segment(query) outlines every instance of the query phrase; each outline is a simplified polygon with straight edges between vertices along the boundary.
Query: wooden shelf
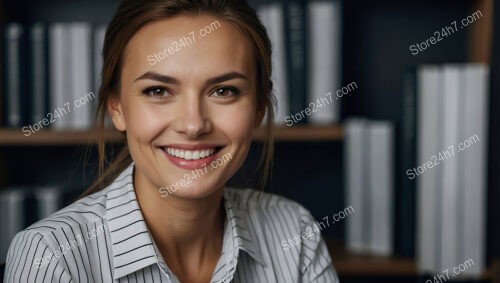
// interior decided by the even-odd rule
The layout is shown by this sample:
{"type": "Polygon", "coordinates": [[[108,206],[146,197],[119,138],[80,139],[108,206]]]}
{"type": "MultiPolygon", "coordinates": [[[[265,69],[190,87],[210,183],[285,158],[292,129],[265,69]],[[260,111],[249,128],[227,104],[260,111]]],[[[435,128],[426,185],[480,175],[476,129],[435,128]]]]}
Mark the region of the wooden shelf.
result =
{"type": "MultiPolygon", "coordinates": [[[[91,135],[91,131],[65,131],[43,130],[34,133],[26,137],[20,129],[0,129],[0,145],[5,146],[50,146],[73,145],[83,145],[89,142],[91,135]]],[[[121,142],[123,138],[119,132],[114,130],[106,131],[106,140],[109,142],[121,142]]]]}
{"type": "MultiPolygon", "coordinates": [[[[341,276],[366,276],[375,277],[379,276],[384,277],[399,276],[412,277],[421,276],[418,270],[416,262],[414,259],[403,258],[392,256],[387,257],[370,255],[353,254],[346,251],[343,241],[329,238],[324,238],[337,272],[341,276]]],[[[500,283],[500,260],[493,262],[491,266],[485,270],[479,278],[483,280],[492,280],[493,283],[500,283]]]]}
{"type": "MultiPolygon", "coordinates": [[[[339,141],[343,139],[344,132],[343,127],[339,125],[327,126],[307,126],[296,126],[288,127],[284,126],[275,128],[275,141],[279,142],[308,141],[339,141]]],[[[263,140],[265,133],[259,128],[254,134],[254,140],[258,141],[263,140]]]]}
{"type": "MultiPolygon", "coordinates": [[[[91,135],[91,131],[62,131],[44,130],[34,133],[29,136],[25,136],[21,129],[0,129],[0,146],[47,146],[78,145],[88,143],[91,135]]],[[[276,141],[290,142],[299,141],[338,141],[343,139],[343,126],[335,125],[333,126],[305,126],[283,127],[277,127],[275,130],[276,141]]],[[[111,143],[123,141],[123,135],[115,130],[110,129],[106,134],[106,141],[111,143]]],[[[259,128],[254,135],[254,141],[262,141],[266,134],[259,128]]]]}
{"type": "Polygon", "coordinates": [[[339,275],[344,276],[417,276],[419,275],[415,261],[411,259],[392,257],[387,257],[368,255],[359,255],[348,253],[345,249],[342,241],[329,239],[327,237],[325,240],[333,260],[333,263],[339,275]]]}

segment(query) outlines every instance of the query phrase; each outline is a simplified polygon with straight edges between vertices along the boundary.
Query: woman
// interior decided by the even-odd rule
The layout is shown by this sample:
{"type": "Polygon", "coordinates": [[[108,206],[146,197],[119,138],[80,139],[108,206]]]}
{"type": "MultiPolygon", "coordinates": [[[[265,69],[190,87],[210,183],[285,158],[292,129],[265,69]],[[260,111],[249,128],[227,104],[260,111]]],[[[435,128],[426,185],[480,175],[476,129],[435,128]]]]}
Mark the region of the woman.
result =
{"type": "MultiPolygon", "coordinates": [[[[225,189],[225,184],[244,162],[250,146],[253,132],[267,118],[265,127],[270,137],[273,117],[271,71],[271,47],[266,32],[253,11],[241,0],[181,0],[145,1],[129,0],[122,3],[107,30],[103,54],[104,60],[98,110],[99,125],[100,177],[85,197],[48,218],[33,225],[15,236],[9,251],[5,278],[7,282],[318,282],[338,282],[329,254],[319,233],[304,233],[316,223],[309,212],[299,205],[283,198],[250,190],[225,189]],[[126,146],[116,160],[104,170],[105,145],[102,138],[105,115],[110,115],[115,127],[126,134],[126,146]]],[[[272,140],[267,140],[260,168],[267,172],[272,152],[272,140]]]]}

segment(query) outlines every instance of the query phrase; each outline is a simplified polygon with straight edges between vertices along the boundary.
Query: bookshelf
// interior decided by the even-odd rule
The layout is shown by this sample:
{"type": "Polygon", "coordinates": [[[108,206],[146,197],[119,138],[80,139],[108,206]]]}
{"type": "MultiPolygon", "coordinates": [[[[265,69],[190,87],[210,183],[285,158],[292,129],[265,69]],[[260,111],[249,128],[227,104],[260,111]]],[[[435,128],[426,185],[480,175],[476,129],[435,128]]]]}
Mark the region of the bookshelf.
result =
{"type": "MultiPolygon", "coordinates": [[[[345,250],[343,241],[336,239],[326,238],[325,241],[331,254],[335,255],[333,261],[338,273],[344,276],[394,276],[417,277],[419,274],[416,262],[412,259],[404,258],[400,258],[393,256],[387,257],[359,254],[352,254],[345,250]]],[[[486,269],[481,276],[481,280],[492,280],[493,283],[498,283],[499,268],[498,263],[494,263],[491,268],[486,269]]]]}
{"type": "MultiPolygon", "coordinates": [[[[91,131],[59,131],[43,130],[35,133],[28,137],[24,136],[20,129],[0,129],[0,146],[45,146],[78,145],[88,143],[92,133],[91,131]]],[[[277,127],[275,130],[275,138],[276,142],[293,142],[316,141],[320,142],[329,141],[341,141],[343,137],[343,129],[341,125],[335,125],[331,126],[307,126],[277,127]]],[[[123,141],[123,135],[119,132],[113,129],[109,129],[105,134],[105,140],[110,143],[118,143],[123,141]]],[[[254,134],[253,141],[261,141],[265,138],[265,133],[262,129],[258,129],[254,134]]]]}
{"type": "MultiPolygon", "coordinates": [[[[421,62],[413,58],[402,63],[393,58],[401,55],[387,56],[391,51],[381,53],[371,45],[366,46],[366,41],[383,41],[387,39],[397,40],[397,36],[391,33],[399,28],[379,30],[383,23],[382,16],[396,14],[402,12],[401,18],[410,13],[403,6],[415,6],[417,10],[424,12],[426,8],[418,7],[419,3],[424,3],[428,7],[433,7],[430,0],[402,2],[395,0],[386,0],[374,3],[367,0],[348,0],[344,2],[343,41],[343,86],[355,80],[360,86],[360,93],[342,98],[342,118],[353,115],[366,116],[377,119],[395,120],[395,110],[400,104],[400,90],[394,74],[399,72],[404,64],[434,63],[436,61],[431,52],[424,54],[421,62]],[[379,57],[387,59],[377,67],[365,63],[379,57]],[[362,21],[365,16],[371,17],[370,20],[362,21]],[[373,19],[376,25],[369,25],[373,19]],[[375,37],[379,32],[382,37],[375,37]],[[367,36],[362,34],[365,29],[367,36]],[[379,8],[372,10],[372,6],[379,8]]],[[[493,31],[493,0],[461,0],[455,1],[447,0],[435,4],[433,16],[446,14],[438,12],[447,5],[455,5],[469,11],[483,10],[484,18],[462,34],[441,46],[436,46],[434,50],[443,61],[449,60],[490,63],[490,59],[493,31]]],[[[376,278],[383,276],[404,276],[415,277],[419,276],[415,260],[411,258],[383,257],[351,254],[345,250],[342,238],[326,238],[327,243],[339,275],[351,277],[364,276],[376,278]]],[[[77,148],[89,142],[91,131],[59,131],[43,130],[26,137],[20,129],[0,128],[0,168],[6,168],[10,162],[17,161],[5,158],[6,154],[12,147],[44,148],[73,147],[77,148]]],[[[341,143],[344,138],[344,129],[341,123],[336,125],[323,126],[301,125],[290,127],[277,127],[275,133],[276,146],[291,152],[295,144],[306,144],[308,150],[317,143],[325,143],[342,151],[341,143]]],[[[14,4],[14,0],[0,1],[0,26],[13,17],[18,17],[22,22],[31,20],[21,15],[19,4],[14,4]],[[10,13],[13,6],[16,13],[10,13]],[[16,15],[9,17],[2,17],[2,15],[16,15]],[[4,13],[2,5],[7,8],[4,13]]],[[[499,263],[495,260],[500,254],[492,254],[490,269],[486,270],[482,279],[497,283],[500,281],[499,263]]],[[[115,9],[117,1],[105,1],[105,12],[99,12],[97,16],[90,16],[89,21],[96,23],[107,18],[106,13],[115,9]]],[[[119,143],[123,141],[123,135],[115,130],[108,130],[106,134],[106,142],[111,143],[119,143]]],[[[56,13],[45,8],[37,20],[51,21],[56,13]]],[[[66,9],[71,12],[61,20],[69,20],[78,14],[78,20],[82,19],[77,10],[66,9]]],[[[264,132],[260,129],[255,132],[253,139],[258,142],[264,138],[264,132]]],[[[442,21],[437,18],[431,20],[429,24],[439,27],[442,21]]],[[[0,183],[10,182],[4,173],[0,173],[0,183]]],[[[419,29],[418,24],[403,21],[414,29],[419,29]]],[[[49,1],[44,0],[35,5],[41,7],[49,1]]],[[[341,156],[331,157],[341,164],[341,156]]],[[[90,1],[91,5],[85,6],[100,5],[98,1],[90,1]]],[[[388,41],[384,43],[394,48],[394,42],[388,41]]],[[[331,173],[325,168],[321,173],[325,175],[331,173]]],[[[398,46],[407,52],[407,46],[398,46]]],[[[0,66],[0,83],[3,76],[0,66]]],[[[0,88],[1,98],[5,96],[0,88]]],[[[326,155],[319,158],[331,158],[326,155]]],[[[36,18],[31,11],[31,17],[36,18]]],[[[379,48],[383,43],[377,43],[379,48]]]]}

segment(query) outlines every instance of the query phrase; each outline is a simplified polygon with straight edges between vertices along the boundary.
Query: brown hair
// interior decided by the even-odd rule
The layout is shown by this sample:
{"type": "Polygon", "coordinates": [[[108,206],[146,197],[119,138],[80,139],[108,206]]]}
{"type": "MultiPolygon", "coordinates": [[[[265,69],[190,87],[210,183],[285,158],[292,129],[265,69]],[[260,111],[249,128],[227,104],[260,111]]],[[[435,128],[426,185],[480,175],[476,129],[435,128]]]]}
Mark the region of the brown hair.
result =
{"type": "Polygon", "coordinates": [[[209,14],[235,25],[246,35],[255,47],[257,63],[257,113],[262,115],[266,114],[266,120],[263,127],[266,133],[262,148],[262,153],[256,171],[262,169],[259,186],[263,187],[271,169],[273,150],[273,127],[275,98],[272,93],[271,69],[271,44],[265,28],[259,20],[254,10],[244,0],[123,0],[106,31],[103,54],[102,82],[99,91],[94,138],[97,144],[99,157],[98,168],[98,177],[94,183],[82,196],[88,195],[103,189],[111,183],[132,161],[126,141],[118,156],[111,162],[106,161],[107,148],[104,136],[105,130],[105,120],[108,115],[107,108],[108,100],[113,96],[119,95],[122,56],[129,40],[143,27],[151,22],[180,15],[194,15],[209,14]]]}

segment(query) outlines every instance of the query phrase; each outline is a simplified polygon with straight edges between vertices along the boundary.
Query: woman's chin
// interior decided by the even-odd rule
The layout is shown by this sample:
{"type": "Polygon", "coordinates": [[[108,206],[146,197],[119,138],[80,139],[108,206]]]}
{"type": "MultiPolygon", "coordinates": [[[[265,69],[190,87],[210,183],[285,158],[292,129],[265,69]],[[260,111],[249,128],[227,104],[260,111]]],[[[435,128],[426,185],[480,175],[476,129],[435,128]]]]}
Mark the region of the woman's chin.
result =
{"type": "Polygon", "coordinates": [[[210,182],[205,182],[202,180],[197,181],[193,181],[188,184],[184,184],[184,186],[175,183],[169,186],[160,188],[160,196],[165,197],[173,196],[179,198],[197,199],[201,198],[205,198],[217,192],[222,189],[223,185],[210,184],[210,182]]]}

